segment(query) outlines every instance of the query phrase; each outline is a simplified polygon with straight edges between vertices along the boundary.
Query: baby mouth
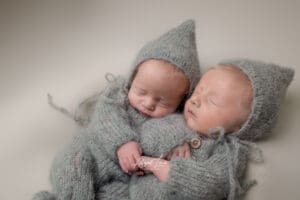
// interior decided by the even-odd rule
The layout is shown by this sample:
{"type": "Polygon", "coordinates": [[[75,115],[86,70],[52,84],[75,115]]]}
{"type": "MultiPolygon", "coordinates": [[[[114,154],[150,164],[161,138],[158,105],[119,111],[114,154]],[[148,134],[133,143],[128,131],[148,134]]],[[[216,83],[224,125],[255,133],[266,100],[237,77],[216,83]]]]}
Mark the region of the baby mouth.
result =
{"type": "Polygon", "coordinates": [[[142,115],[143,115],[147,117],[151,117],[151,115],[141,109],[137,108],[139,107],[134,107],[135,110],[142,115]]]}
{"type": "Polygon", "coordinates": [[[195,113],[191,110],[189,108],[187,112],[194,118],[196,117],[195,113]]]}
{"type": "Polygon", "coordinates": [[[141,110],[138,110],[141,114],[147,117],[151,117],[151,115],[141,110]]]}

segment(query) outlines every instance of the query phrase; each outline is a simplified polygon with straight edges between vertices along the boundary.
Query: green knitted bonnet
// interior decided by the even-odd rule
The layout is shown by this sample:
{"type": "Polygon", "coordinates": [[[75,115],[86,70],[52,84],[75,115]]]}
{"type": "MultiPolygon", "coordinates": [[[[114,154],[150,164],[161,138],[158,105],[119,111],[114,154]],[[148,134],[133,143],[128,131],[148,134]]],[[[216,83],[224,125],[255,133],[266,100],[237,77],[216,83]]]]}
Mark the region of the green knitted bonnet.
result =
{"type": "Polygon", "coordinates": [[[248,77],[251,82],[253,91],[253,99],[251,112],[247,120],[239,131],[232,133],[232,135],[235,135],[241,139],[252,141],[262,138],[268,135],[271,131],[275,124],[282,100],[284,98],[287,88],[292,80],[294,75],[294,70],[289,68],[283,67],[275,64],[252,60],[246,59],[235,59],[233,60],[229,60],[219,63],[222,64],[228,64],[233,65],[237,67],[243,71],[248,77]]]}
{"type": "Polygon", "coordinates": [[[135,75],[138,66],[143,62],[149,59],[161,59],[171,63],[175,65],[178,69],[182,70],[189,80],[190,84],[188,93],[191,94],[193,90],[198,82],[200,77],[200,70],[197,51],[195,37],[195,22],[192,20],[187,20],[177,27],[170,30],[164,34],[157,38],[145,44],[138,53],[135,60],[133,64],[134,71],[130,79],[129,84],[130,84],[135,75]]]}

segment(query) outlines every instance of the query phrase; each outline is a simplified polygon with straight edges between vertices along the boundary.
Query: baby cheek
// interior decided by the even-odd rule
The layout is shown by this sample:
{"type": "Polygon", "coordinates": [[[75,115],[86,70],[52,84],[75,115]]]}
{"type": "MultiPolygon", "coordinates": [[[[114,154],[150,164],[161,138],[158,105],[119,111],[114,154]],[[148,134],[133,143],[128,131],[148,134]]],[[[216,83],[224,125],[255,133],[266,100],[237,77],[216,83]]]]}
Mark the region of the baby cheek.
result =
{"type": "Polygon", "coordinates": [[[132,101],[132,94],[131,90],[129,90],[128,95],[129,96],[127,96],[130,102],[132,101]]]}
{"type": "Polygon", "coordinates": [[[204,113],[197,115],[197,118],[191,123],[195,124],[192,126],[194,126],[196,131],[201,132],[203,134],[208,134],[210,128],[214,127],[216,126],[215,122],[211,116],[210,117],[208,112],[207,114],[204,113]]]}
{"type": "Polygon", "coordinates": [[[135,96],[137,95],[133,95],[135,94],[129,92],[128,96],[129,104],[130,102],[131,106],[135,107],[138,105],[139,99],[135,96]]]}
{"type": "Polygon", "coordinates": [[[190,128],[195,131],[199,132],[201,131],[200,126],[200,122],[195,120],[194,118],[186,118],[186,122],[189,128],[190,128]]]}
{"type": "Polygon", "coordinates": [[[157,108],[155,112],[154,113],[155,117],[162,117],[174,112],[175,111],[171,108],[157,108]]]}

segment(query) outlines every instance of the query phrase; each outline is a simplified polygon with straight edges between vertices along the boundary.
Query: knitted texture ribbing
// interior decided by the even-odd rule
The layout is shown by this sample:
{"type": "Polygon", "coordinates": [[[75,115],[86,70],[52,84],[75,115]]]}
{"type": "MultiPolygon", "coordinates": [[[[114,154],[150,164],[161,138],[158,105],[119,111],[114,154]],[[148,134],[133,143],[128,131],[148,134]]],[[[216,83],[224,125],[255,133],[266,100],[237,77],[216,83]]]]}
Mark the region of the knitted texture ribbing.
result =
{"type": "MultiPolygon", "coordinates": [[[[254,144],[250,142],[262,138],[269,132],[275,124],[281,102],[292,79],[294,74],[294,70],[276,65],[245,59],[239,59],[220,63],[234,65],[241,69],[249,78],[251,82],[254,94],[252,106],[252,111],[247,121],[238,132],[224,135],[224,130],[216,139],[204,137],[200,149],[193,150],[192,154],[197,160],[178,158],[171,159],[169,173],[166,182],[160,183],[156,177],[151,175],[141,178],[131,178],[130,193],[131,200],[146,199],[152,199],[153,195],[157,199],[204,199],[208,200],[225,199],[236,200],[242,198],[244,193],[252,182],[243,186],[244,180],[244,175],[248,160],[251,155],[253,150],[258,151],[254,144]]],[[[167,138],[161,142],[168,143],[167,138]]],[[[156,131],[152,129],[152,134],[156,131]]]]}
{"type": "MultiPolygon", "coordinates": [[[[102,197],[102,199],[114,199],[114,194],[108,193],[108,191],[120,191],[118,197],[122,197],[126,196],[126,185],[117,183],[123,182],[124,183],[128,182],[128,175],[123,172],[118,164],[116,154],[117,148],[123,144],[132,140],[139,141],[139,135],[137,129],[147,118],[139,113],[130,106],[127,98],[129,81],[118,76],[115,80],[111,81],[105,90],[94,97],[92,103],[97,99],[96,106],[90,121],[75,115],[73,118],[81,122],[89,121],[86,128],[84,126],[80,133],[75,136],[70,144],[65,147],[63,151],[58,154],[54,160],[51,168],[50,177],[50,181],[53,188],[53,194],[43,191],[34,196],[35,200],[51,198],[60,199],[70,199],[87,200],[102,197]],[[112,190],[108,190],[105,184],[110,184],[112,190]]],[[[134,65],[135,69],[142,62],[148,59],[162,59],[173,64],[185,74],[190,81],[189,94],[190,94],[198,81],[200,76],[200,72],[195,40],[195,28],[194,21],[190,20],[171,30],[158,39],[148,43],[142,49],[138,55],[134,65]]],[[[172,143],[162,148],[154,149],[154,154],[162,154],[166,155],[173,147],[185,140],[182,131],[188,129],[172,127],[167,123],[155,124],[161,126],[167,126],[162,130],[176,133],[176,131],[182,135],[173,138],[172,143]]],[[[51,105],[61,112],[72,116],[67,110],[60,107],[55,106],[52,101],[48,101],[51,105]]],[[[151,124],[141,129],[150,132],[147,128],[151,128],[151,124]]],[[[147,151],[151,155],[151,149],[147,151]]],[[[152,140],[151,137],[145,137],[152,140]]]]}
{"type": "MultiPolygon", "coordinates": [[[[124,93],[127,83],[125,79],[119,77],[100,95],[92,120],[87,127],[83,128],[80,133],[75,135],[72,141],[60,152],[57,155],[53,162],[50,173],[50,181],[53,188],[53,196],[57,199],[68,199],[72,197],[76,199],[92,199],[96,196],[106,199],[112,199],[116,196],[125,197],[128,192],[129,177],[121,169],[118,163],[116,153],[117,148],[122,144],[131,140],[139,141],[142,135],[148,135],[142,138],[141,144],[143,149],[147,149],[148,155],[157,154],[161,154],[165,155],[178,144],[190,138],[195,133],[185,127],[182,116],[177,114],[166,116],[159,122],[160,119],[153,119],[153,125],[146,123],[148,119],[142,115],[129,105],[127,97],[124,93]],[[155,135],[164,133],[174,135],[171,141],[168,145],[157,148],[149,149],[149,146],[153,147],[165,141],[166,137],[156,137],[155,135]],[[172,126],[175,122],[178,126],[172,126]],[[156,131],[151,131],[154,127],[156,131]],[[144,125],[144,128],[138,128],[144,125]],[[119,191],[117,193],[111,191],[119,191]],[[156,134],[152,136],[149,134],[156,134]]],[[[35,200],[48,198],[46,192],[41,192],[35,195],[35,200]]]]}
{"type": "MultiPolygon", "coordinates": [[[[210,200],[223,199],[227,197],[229,193],[233,195],[230,199],[240,199],[239,189],[240,185],[235,180],[231,180],[231,176],[241,182],[245,172],[247,161],[247,155],[249,152],[249,148],[241,143],[229,142],[228,146],[239,153],[234,154],[232,159],[228,154],[226,144],[218,145],[210,152],[215,143],[214,139],[203,137],[200,149],[192,149],[192,154],[195,159],[177,158],[173,158],[170,162],[170,168],[168,177],[166,182],[160,182],[155,176],[151,174],[141,177],[132,177],[130,183],[130,200],[146,199],[169,200],[178,199],[186,199],[193,200],[206,199],[210,200]],[[233,168],[234,175],[230,176],[231,171],[229,167],[233,168]],[[230,159],[230,167],[228,161],[230,159]],[[235,190],[233,192],[229,192],[231,190],[235,190]]],[[[169,142],[168,138],[164,138],[160,143],[167,143],[169,142]]],[[[154,134],[152,137],[155,138],[154,134]]]]}
{"type": "Polygon", "coordinates": [[[128,92],[126,88],[127,80],[121,77],[117,77],[115,81],[109,84],[109,85],[100,97],[96,105],[96,108],[90,124],[87,128],[98,133],[97,135],[107,153],[112,159],[117,160],[116,150],[122,144],[132,140],[138,141],[139,140],[135,127],[138,123],[142,123],[147,118],[139,114],[130,107],[128,102],[127,95],[128,92]]]}

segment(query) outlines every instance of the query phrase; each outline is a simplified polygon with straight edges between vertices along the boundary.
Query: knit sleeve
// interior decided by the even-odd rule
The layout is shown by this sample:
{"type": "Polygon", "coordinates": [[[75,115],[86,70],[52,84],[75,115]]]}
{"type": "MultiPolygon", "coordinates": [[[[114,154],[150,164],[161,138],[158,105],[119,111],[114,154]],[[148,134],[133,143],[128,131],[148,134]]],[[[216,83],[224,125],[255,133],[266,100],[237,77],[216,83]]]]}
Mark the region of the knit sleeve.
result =
{"type": "Polygon", "coordinates": [[[212,199],[217,200],[226,197],[228,185],[228,178],[228,173],[227,164],[225,156],[221,156],[219,155],[205,162],[199,161],[195,161],[190,159],[176,158],[172,159],[170,163],[170,169],[168,177],[163,187],[166,191],[171,199],[174,197],[185,199],[196,199],[194,200],[204,199],[208,200],[212,199]]]}
{"type": "Polygon", "coordinates": [[[102,146],[108,154],[112,159],[117,159],[116,151],[119,146],[129,141],[134,140],[138,140],[136,132],[132,130],[130,123],[130,119],[127,110],[128,105],[127,100],[127,94],[126,83],[125,79],[119,77],[106,88],[99,98],[90,124],[89,125],[88,129],[94,132],[98,136],[102,146]]]}
{"type": "Polygon", "coordinates": [[[191,159],[186,159],[176,157],[170,163],[170,170],[166,182],[161,182],[152,174],[136,178],[136,180],[132,180],[129,188],[131,200],[147,199],[164,200],[184,199],[193,200],[221,200],[225,198],[227,189],[228,191],[226,163],[225,158],[217,159],[213,161],[215,166],[213,166],[207,162],[195,161],[191,159]]]}
{"type": "Polygon", "coordinates": [[[200,164],[195,161],[190,160],[181,158],[176,158],[171,161],[171,166],[168,178],[166,182],[162,183],[153,175],[147,175],[150,177],[143,177],[134,184],[130,185],[130,194],[131,200],[146,199],[152,199],[153,195],[158,199],[164,200],[169,199],[171,200],[176,199],[203,200],[216,200],[225,198],[226,192],[226,173],[222,174],[218,172],[213,168],[208,168],[207,166],[200,164]]]}
{"type": "Polygon", "coordinates": [[[176,146],[183,143],[183,142],[188,141],[192,138],[199,136],[194,132],[188,128],[183,118],[182,114],[171,114],[167,116],[162,118],[154,118],[150,119],[142,124],[139,130],[140,134],[140,141],[143,152],[146,155],[154,157],[164,157],[176,146]]]}
{"type": "Polygon", "coordinates": [[[240,199],[246,190],[243,189],[240,184],[245,174],[248,157],[248,147],[238,143],[226,144],[224,143],[219,145],[213,152],[215,152],[205,161],[197,160],[178,158],[178,157],[171,160],[169,174],[167,179],[163,186],[165,192],[169,195],[170,199],[174,199],[171,197],[178,197],[181,199],[204,199],[208,200],[213,199],[222,199],[226,198],[232,200],[240,199]]]}
{"type": "MultiPolygon", "coordinates": [[[[213,151],[211,156],[207,158],[199,156],[196,160],[176,157],[170,161],[170,169],[166,182],[160,182],[153,174],[149,174],[143,177],[139,177],[131,180],[130,185],[130,194],[131,200],[146,199],[171,199],[169,200],[178,199],[201,200],[220,200],[225,199],[236,200],[241,198],[244,193],[246,188],[241,188],[240,184],[245,176],[249,150],[248,147],[238,142],[238,143],[235,142],[230,144],[219,144],[213,151]],[[226,151],[228,146],[231,151],[226,151]]],[[[196,156],[203,151],[206,153],[207,148],[203,149],[200,149],[192,155],[196,156]]]]}
{"type": "Polygon", "coordinates": [[[220,153],[212,156],[208,159],[204,161],[188,159],[176,157],[170,161],[170,170],[166,182],[161,182],[152,174],[145,177],[141,177],[131,181],[130,188],[130,194],[131,200],[144,199],[152,199],[153,194],[158,199],[171,199],[169,200],[178,199],[201,200],[213,200],[224,199],[228,193],[229,187],[227,160],[225,154],[220,153]]]}

